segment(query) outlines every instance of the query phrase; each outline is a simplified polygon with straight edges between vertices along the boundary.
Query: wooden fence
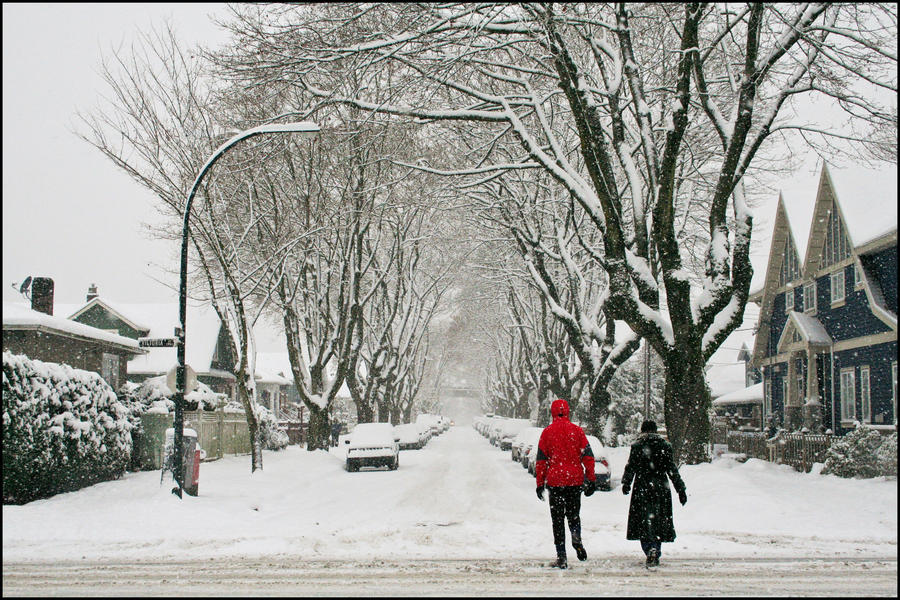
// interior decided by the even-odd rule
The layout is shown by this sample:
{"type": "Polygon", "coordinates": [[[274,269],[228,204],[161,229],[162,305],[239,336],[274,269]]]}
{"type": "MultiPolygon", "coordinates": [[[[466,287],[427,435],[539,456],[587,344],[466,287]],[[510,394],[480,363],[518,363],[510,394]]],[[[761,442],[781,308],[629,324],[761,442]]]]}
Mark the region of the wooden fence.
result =
{"type": "Polygon", "coordinates": [[[758,432],[747,432],[731,431],[727,433],[728,452],[741,453],[747,456],[781,464],[788,464],[798,471],[809,472],[814,462],[823,463],[834,436],[829,435],[793,433],[781,432],[771,439],[766,439],[766,434],[758,432]]]}
{"type": "MultiPolygon", "coordinates": [[[[198,435],[198,443],[206,452],[206,460],[213,460],[228,455],[250,454],[251,449],[249,432],[244,412],[228,412],[221,409],[214,411],[184,411],[184,427],[194,429],[198,435]]],[[[143,434],[134,436],[134,454],[137,459],[132,461],[139,469],[158,469],[162,467],[165,430],[173,426],[174,417],[172,413],[166,414],[146,413],[141,415],[143,434]]]]}

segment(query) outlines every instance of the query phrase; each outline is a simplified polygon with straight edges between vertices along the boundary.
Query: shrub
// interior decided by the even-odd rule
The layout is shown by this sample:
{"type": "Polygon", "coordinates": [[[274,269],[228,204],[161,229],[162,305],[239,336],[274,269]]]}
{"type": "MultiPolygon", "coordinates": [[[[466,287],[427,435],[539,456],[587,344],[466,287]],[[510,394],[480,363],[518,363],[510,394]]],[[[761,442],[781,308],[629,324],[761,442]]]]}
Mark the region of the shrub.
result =
{"type": "MultiPolygon", "coordinates": [[[[875,477],[883,474],[884,469],[879,452],[886,439],[878,431],[857,422],[855,429],[846,435],[834,440],[826,454],[825,463],[822,473],[835,475],[848,478],[854,477],[865,478],[875,477]]],[[[896,434],[894,434],[894,470],[896,474],[896,434]]]]}
{"type": "Polygon", "coordinates": [[[884,437],[877,454],[878,457],[877,462],[881,470],[880,474],[884,476],[897,476],[897,432],[891,433],[891,435],[884,437]]]}
{"type": "Polygon", "coordinates": [[[92,485],[99,482],[118,478],[124,473],[132,450],[131,426],[126,410],[108,384],[96,373],[75,369],[66,365],[32,360],[23,355],[16,355],[3,351],[3,503],[19,504],[92,485]]]}
{"type": "Polygon", "coordinates": [[[263,449],[279,451],[289,445],[289,439],[287,433],[279,429],[277,420],[272,412],[262,405],[257,405],[256,411],[259,427],[259,432],[260,442],[263,449]]]}

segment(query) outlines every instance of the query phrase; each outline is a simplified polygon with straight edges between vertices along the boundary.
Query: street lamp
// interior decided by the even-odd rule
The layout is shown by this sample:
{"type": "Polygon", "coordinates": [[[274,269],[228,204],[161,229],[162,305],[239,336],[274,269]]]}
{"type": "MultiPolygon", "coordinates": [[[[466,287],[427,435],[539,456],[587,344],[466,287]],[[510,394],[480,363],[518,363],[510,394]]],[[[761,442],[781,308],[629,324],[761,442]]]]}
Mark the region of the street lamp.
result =
{"type": "Polygon", "coordinates": [[[185,359],[188,244],[189,222],[191,208],[194,197],[202,179],[216,161],[231,148],[241,141],[258,135],[280,133],[297,133],[314,136],[320,129],[316,123],[308,122],[275,123],[263,125],[237,133],[217,149],[208,159],[201,169],[194,182],[186,202],[184,213],[180,276],[180,325],[176,330],[177,361],[176,374],[174,433],[174,471],[176,486],[172,491],[181,499],[184,483],[183,438],[184,419],[183,414],[185,383],[185,359]]]}

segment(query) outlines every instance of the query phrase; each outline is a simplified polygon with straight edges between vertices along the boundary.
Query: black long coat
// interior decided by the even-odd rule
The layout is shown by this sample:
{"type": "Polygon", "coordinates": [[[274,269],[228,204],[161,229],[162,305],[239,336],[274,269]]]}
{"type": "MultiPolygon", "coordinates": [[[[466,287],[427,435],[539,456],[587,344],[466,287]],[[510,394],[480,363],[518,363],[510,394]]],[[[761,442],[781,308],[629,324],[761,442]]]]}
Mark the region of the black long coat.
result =
{"type": "Polygon", "coordinates": [[[672,517],[672,499],[668,481],[670,478],[677,492],[685,490],[685,485],[673,460],[672,446],[658,434],[643,433],[633,445],[632,443],[629,459],[625,468],[622,481],[623,485],[630,485],[634,479],[629,512],[627,530],[627,540],[656,540],[664,542],[673,542],[676,536],[672,517]]]}

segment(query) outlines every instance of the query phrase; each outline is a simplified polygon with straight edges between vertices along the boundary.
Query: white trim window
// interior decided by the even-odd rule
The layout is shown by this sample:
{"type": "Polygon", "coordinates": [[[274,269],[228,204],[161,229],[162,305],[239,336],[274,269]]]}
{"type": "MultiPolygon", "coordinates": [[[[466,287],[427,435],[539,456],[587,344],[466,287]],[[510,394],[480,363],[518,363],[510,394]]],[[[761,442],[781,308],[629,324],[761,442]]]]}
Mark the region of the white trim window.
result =
{"type": "Polygon", "coordinates": [[[855,367],[841,369],[840,376],[841,421],[852,421],[856,419],[855,400],[855,367]]]}
{"type": "MultiPolygon", "coordinates": [[[[766,377],[764,387],[764,392],[765,410],[767,414],[772,414],[772,380],[766,377]]],[[[896,372],[896,365],[893,371],[896,372]]]]}
{"type": "Polygon", "coordinates": [[[845,300],[845,276],[843,268],[836,271],[830,274],[830,287],[831,303],[834,304],[845,300]]]}
{"type": "Polygon", "coordinates": [[[863,276],[860,264],[855,262],[854,267],[854,287],[859,288],[863,286],[863,276]]]}
{"type": "Polygon", "coordinates": [[[815,280],[812,282],[804,284],[803,293],[803,306],[804,312],[816,312],[816,285],[815,280]]]}
{"type": "Polygon", "coordinates": [[[789,379],[786,374],[782,379],[782,405],[783,409],[788,406],[789,402],[788,403],[789,395],[789,379]]]}
{"type": "Polygon", "coordinates": [[[872,419],[870,381],[870,367],[867,365],[860,367],[860,387],[861,409],[861,420],[866,423],[870,423],[872,419]]]}
{"type": "Polygon", "coordinates": [[[785,313],[788,313],[794,310],[794,288],[788,288],[785,292],[785,313]]]}

